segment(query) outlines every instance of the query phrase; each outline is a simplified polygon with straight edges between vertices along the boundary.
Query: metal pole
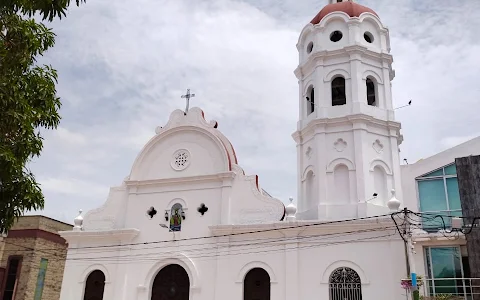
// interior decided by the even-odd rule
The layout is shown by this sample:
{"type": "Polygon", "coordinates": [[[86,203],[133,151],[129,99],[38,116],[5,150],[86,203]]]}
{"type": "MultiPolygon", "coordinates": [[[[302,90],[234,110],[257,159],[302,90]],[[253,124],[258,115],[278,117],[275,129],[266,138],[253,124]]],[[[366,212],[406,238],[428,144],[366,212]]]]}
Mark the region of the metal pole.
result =
{"type": "Polygon", "coordinates": [[[415,290],[416,292],[418,288],[417,281],[417,277],[414,259],[413,254],[413,250],[414,248],[412,238],[412,233],[410,221],[408,214],[409,214],[407,208],[404,208],[404,214],[406,226],[406,230],[407,250],[407,255],[410,273],[411,277],[412,289],[413,295],[412,293],[412,298],[415,299],[415,290]]]}

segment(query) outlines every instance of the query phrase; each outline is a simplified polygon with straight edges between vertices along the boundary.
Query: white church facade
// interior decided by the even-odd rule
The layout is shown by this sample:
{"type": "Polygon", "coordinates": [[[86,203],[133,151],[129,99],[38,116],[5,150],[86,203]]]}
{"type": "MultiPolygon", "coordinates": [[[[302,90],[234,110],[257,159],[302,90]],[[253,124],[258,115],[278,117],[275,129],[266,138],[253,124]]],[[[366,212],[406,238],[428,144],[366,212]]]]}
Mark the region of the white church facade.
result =
{"type": "MultiPolygon", "coordinates": [[[[406,299],[399,281],[407,276],[404,242],[389,214],[406,205],[415,210],[416,203],[404,201],[406,192],[410,198],[412,190],[401,181],[413,178],[400,166],[399,147],[403,138],[400,132],[400,123],[395,121],[391,85],[394,75],[388,30],[373,10],[351,1],[329,0],[328,4],[303,29],[298,40],[299,64],[295,72],[299,85],[299,119],[293,136],[297,149],[297,204],[284,205],[282,201],[271,196],[260,187],[257,176],[244,173],[231,142],[219,131],[217,121],[208,121],[200,107],[173,111],[167,123],[155,130],[155,134],[139,153],[128,176],[119,187],[112,187],[104,205],[77,218],[74,230],[60,233],[69,244],[60,300],[87,300],[100,299],[137,300],[271,300],[328,299],[332,300],[391,299],[406,299]]],[[[415,256],[417,266],[423,262],[420,256],[415,256]]]]}

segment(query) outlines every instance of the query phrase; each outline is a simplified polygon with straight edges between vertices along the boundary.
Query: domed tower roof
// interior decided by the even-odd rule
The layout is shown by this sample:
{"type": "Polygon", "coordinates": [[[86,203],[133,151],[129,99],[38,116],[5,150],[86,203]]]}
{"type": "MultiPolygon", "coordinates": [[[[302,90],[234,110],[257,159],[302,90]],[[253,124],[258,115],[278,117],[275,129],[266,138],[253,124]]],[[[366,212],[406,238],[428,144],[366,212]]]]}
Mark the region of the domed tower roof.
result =
{"type": "Polygon", "coordinates": [[[359,17],[361,14],[366,12],[374,14],[378,17],[378,14],[370,8],[363,6],[352,1],[344,1],[342,2],[332,3],[327,5],[312,19],[310,23],[314,25],[320,23],[323,18],[327,15],[333,12],[343,12],[352,17],[359,17]]]}

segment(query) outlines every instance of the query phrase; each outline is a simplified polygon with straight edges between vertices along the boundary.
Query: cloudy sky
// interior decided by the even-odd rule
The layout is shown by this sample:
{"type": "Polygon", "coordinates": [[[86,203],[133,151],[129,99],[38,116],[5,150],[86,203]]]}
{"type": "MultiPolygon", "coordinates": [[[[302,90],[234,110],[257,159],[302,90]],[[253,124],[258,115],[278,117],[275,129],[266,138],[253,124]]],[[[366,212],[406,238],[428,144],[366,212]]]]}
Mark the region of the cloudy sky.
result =
{"type": "MultiPolygon", "coordinates": [[[[249,174],[258,174],[261,186],[271,194],[286,201],[290,195],[296,196],[296,147],[291,135],[295,130],[298,113],[297,82],[293,72],[297,65],[298,54],[295,46],[300,31],[328,1],[321,0],[147,0],[125,1],[90,0],[80,7],[72,6],[67,17],[50,25],[57,34],[56,45],[42,61],[52,64],[59,72],[58,92],[63,102],[61,113],[63,119],[57,131],[43,131],[45,139],[43,155],[30,164],[46,195],[45,215],[71,223],[80,207],[85,211],[101,205],[105,200],[110,186],[118,186],[127,175],[139,150],[153,135],[156,126],[165,124],[171,111],[185,106],[180,96],[188,87],[197,95],[190,105],[202,107],[208,120],[213,119],[219,121],[219,129],[232,141],[241,164],[249,174]]],[[[480,65],[480,19],[473,15],[480,10],[480,0],[404,0],[398,1],[364,0],[359,2],[374,9],[389,28],[396,76],[393,82],[394,106],[402,106],[412,99],[414,105],[397,111],[397,119],[401,121],[405,140],[401,147],[401,157],[413,162],[479,135],[480,87],[479,75],[480,65]]]]}

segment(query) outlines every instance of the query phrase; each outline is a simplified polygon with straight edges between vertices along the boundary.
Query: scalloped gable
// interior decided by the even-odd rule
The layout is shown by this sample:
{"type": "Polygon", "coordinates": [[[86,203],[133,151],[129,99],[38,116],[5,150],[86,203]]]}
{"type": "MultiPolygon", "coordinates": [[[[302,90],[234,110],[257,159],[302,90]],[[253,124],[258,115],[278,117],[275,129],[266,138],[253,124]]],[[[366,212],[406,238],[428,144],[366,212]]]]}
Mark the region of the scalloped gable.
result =
{"type": "Polygon", "coordinates": [[[228,139],[217,129],[219,123],[214,120],[206,122],[203,111],[197,107],[193,107],[186,115],[182,110],[178,109],[172,112],[167,123],[164,127],[156,127],[156,135],[142,148],[134,163],[129,178],[131,180],[142,180],[194,176],[212,174],[231,171],[232,165],[238,163],[234,148],[228,139]],[[165,167],[172,164],[173,157],[179,149],[185,149],[188,161],[184,162],[190,165],[181,170],[173,168],[165,167]]]}
{"type": "Polygon", "coordinates": [[[244,171],[239,165],[234,165],[232,170],[236,173],[235,182],[232,189],[232,199],[231,216],[230,220],[232,224],[256,224],[277,222],[283,220],[285,213],[285,206],[281,200],[274,198],[263,190],[258,183],[258,176],[254,175],[246,176],[244,171]]]}
{"type": "Polygon", "coordinates": [[[186,116],[183,111],[179,109],[173,111],[167,123],[164,127],[156,127],[156,134],[163,132],[172,127],[175,127],[182,124],[181,120],[186,121],[187,124],[189,120],[194,120],[193,123],[209,129],[214,128],[210,131],[221,140],[227,151],[231,163],[238,164],[238,163],[235,151],[231,143],[218,129],[218,122],[214,120],[206,121],[203,110],[197,107],[193,107],[195,108],[191,108],[186,116]],[[182,116],[187,117],[182,120],[182,116]],[[175,125],[171,124],[174,123],[175,125]]]}
{"type": "MultiPolygon", "coordinates": [[[[234,149],[228,139],[217,129],[218,123],[214,121],[206,122],[202,109],[192,108],[186,116],[182,110],[175,110],[166,125],[156,129],[156,134],[143,148],[134,162],[130,176],[126,177],[121,186],[112,188],[105,203],[100,207],[90,211],[84,216],[84,229],[88,232],[103,230],[118,230],[126,227],[137,228],[143,233],[149,220],[137,217],[145,215],[145,210],[152,206],[160,212],[168,210],[173,199],[180,199],[186,209],[190,207],[189,222],[197,217],[194,209],[204,201],[211,209],[207,216],[213,224],[220,222],[224,224],[252,224],[277,222],[283,220],[285,213],[285,207],[282,201],[271,196],[258,185],[258,175],[246,176],[244,170],[238,165],[234,149]],[[186,164],[177,169],[173,159],[179,150],[188,150],[188,156],[179,158],[186,164]]],[[[195,231],[201,232],[202,227],[195,227],[195,231]]]]}

